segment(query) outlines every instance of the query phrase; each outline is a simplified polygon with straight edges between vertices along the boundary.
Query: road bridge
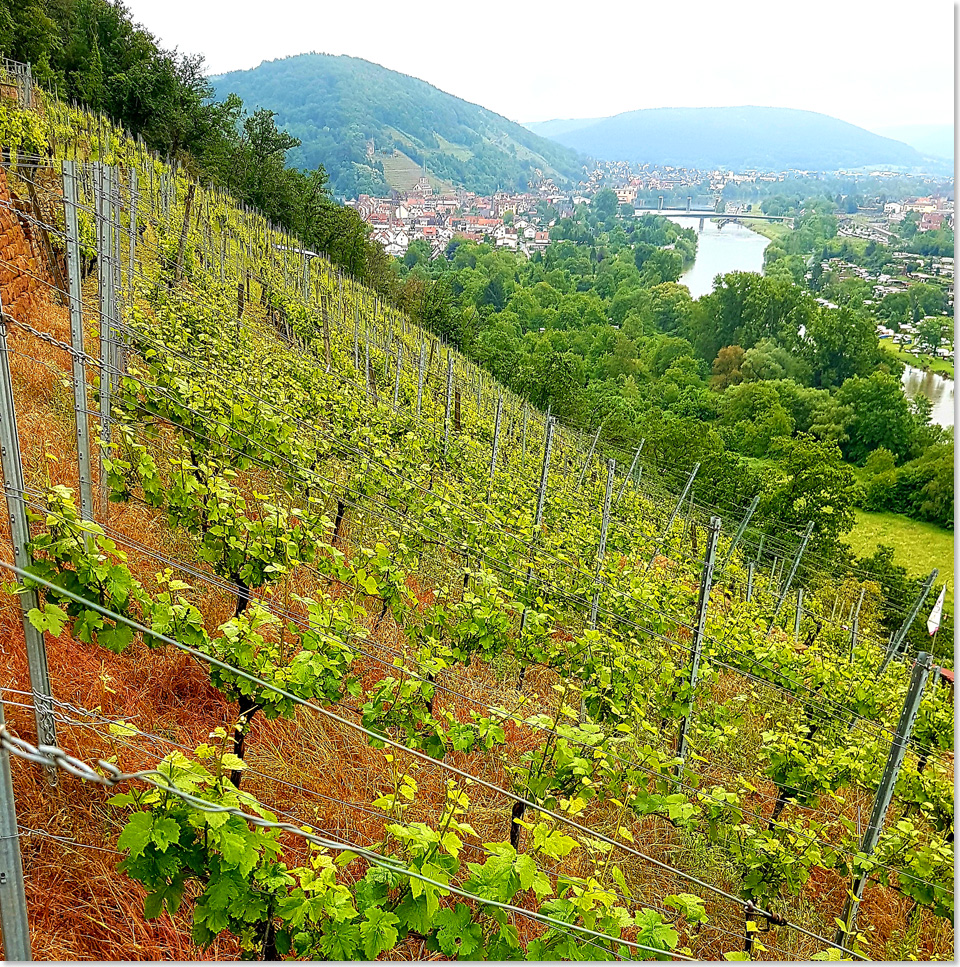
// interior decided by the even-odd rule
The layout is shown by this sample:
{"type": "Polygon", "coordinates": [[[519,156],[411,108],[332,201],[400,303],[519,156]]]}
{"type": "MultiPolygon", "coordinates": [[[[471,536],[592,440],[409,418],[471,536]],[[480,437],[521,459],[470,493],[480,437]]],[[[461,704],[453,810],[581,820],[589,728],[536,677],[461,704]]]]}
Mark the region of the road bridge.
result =
{"type": "Polygon", "coordinates": [[[761,212],[717,212],[715,202],[713,208],[693,208],[692,196],[687,196],[685,208],[664,208],[664,196],[659,196],[657,208],[647,207],[635,207],[634,212],[636,216],[647,214],[657,214],[676,217],[680,216],[699,217],[699,231],[703,231],[705,218],[714,218],[718,220],[718,228],[722,229],[723,225],[732,221],[737,222],[747,218],[764,221],[777,221],[787,223],[792,229],[794,221],[793,216],[777,215],[768,215],[761,212]]]}

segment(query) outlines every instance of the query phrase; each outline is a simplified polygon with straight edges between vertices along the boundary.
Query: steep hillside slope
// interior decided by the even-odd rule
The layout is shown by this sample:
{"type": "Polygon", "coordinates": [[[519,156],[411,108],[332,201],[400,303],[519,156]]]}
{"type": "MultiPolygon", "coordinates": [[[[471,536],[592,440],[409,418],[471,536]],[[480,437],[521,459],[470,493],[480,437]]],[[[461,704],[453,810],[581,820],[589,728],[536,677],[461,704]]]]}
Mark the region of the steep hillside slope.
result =
{"type": "MultiPolygon", "coordinates": [[[[638,481],[622,452],[605,465],[583,431],[544,417],[358,284],[222,193],[166,166],[108,123],[62,105],[45,106],[42,134],[61,154],[52,162],[25,149],[26,116],[0,106],[9,149],[0,207],[20,214],[0,224],[0,241],[20,274],[0,273],[0,287],[16,305],[0,335],[14,390],[5,413],[19,431],[24,489],[7,482],[8,514],[32,510],[25,592],[39,595],[26,622],[9,583],[3,589],[0,691],[9,716],[0,740],[11,756],[34,955],[46,959],[246,959],[355,960],[631,958],[743,959],[741,947],[806,961],[830,948],[860,841],[857,817],[868,812],[912,671],[906,662],[875,674],[886,644],[876,626],[882,588],[850,580],[841,586],[807,556],[800,632],[773,603],[786,586],[731,545],[713,508],[662,491],[655,459],[638,481]],[[24,628],[34,630],[32,670],[47,663],[58,747],[90,764],[87,772],[59,756],[60,784],[49,789],[42,766],[59,764],[37,742],[24,628]],[[85,252],[85,282],[70,273],[83,346],[70,346],[71,324],[27,227],[44,228],[61,272],[67,236],[85,252]],[[824,613],[839,600],[839,614],[860,601],[858,642],[824,613]],[[101,327],[99,290],[109,298],[107,264],[125,299],[101,327]],[[78,459],[83,425],[98,442],[87,480],[78,459]],[[108,223],[134,244],[116,262],[108,223]],[[60,178],[63,152],[76,157],[77,180],[60,178]],[[62,216],[78,186],[79,228],[62,216]],[[98,497],[80,519],[84,484],[98,497]],[[93,195],[108,165],[106,198],[93,195]]],[[[952,957],[952,701],[945,688],[927,690],[864,898],[857,943],[879,959],[952,957]]],[[[784,529],[767,541],[799,564],[798,534],[784,529]]],[[[13,548],[2,531],[0,562],[8,567],[13,548]]]]}
{"type": "Polygon", "coordinates": [[[390,160],[398,153],[427,168],[432,177],[486,193],[502,187],[521,190],[540,175],[562,181],[579,177],[581,162],[573,151],[556,144],[495,113],[444,92],[423,81],[358,58],[312,53],[263,63],[251,70],[233,72],[211,78],[219,98],[235,92],[249,105],[276,110],[279,122],[303,142],[298,157],[303,166],[325,165],[336,193],[347,198],[363,192],[384,192],[388,185],[402,187],[393,177],[390,160]]]}
{"type": "Polygon", "coordinates": [[[877,164],[914,166],[923,159],[915,149],[827,115],[794,109],[745,106],[714,108],[662,108],[638,110],[598,119],[550,121],[527,124],[534,131],[573,149],[605,160],[624,160],[697,167],[764,168],[779,170],[790,168],[826,170],[877,164]]]}

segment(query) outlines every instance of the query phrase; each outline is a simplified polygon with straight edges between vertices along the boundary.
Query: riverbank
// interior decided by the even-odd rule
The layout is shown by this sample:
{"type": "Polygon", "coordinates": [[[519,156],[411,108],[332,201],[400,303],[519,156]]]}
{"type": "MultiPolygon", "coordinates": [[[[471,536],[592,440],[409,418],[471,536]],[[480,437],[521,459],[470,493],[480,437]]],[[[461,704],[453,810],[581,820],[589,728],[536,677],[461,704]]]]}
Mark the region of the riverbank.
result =
{"type": "Polygon", "coordinates": [[[943,375],[955,381],[955,361],[951,359],[944,359],[923,354],[914,353],[902,345],[891,343],[883,339],[880,344],[891,351],[903,362],[918,369],[943,375]]]}
{"type": "Polygon", "coordinates": [[[752,219],[743,216],[742,221],[743,225],[758,234],[762,235],[772,241],[775,241],[789,234],[793,231],[789,226],[782,222],[772,222],[764,220],[752,219]]]}

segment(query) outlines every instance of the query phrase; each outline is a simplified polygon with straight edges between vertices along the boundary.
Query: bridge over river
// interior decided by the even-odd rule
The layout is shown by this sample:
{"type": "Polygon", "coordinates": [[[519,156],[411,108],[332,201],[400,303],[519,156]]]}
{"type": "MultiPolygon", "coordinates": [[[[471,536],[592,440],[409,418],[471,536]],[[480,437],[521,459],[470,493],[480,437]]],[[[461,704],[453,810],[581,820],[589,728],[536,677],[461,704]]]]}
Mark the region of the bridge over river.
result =
{"type": "Polygon", "coordinates": [[[762,221],[783,222],[793,228],[793,217],[781,215],[768,215],[761,212],[719,212],[714,209],[692,207],[692,196],[688,196],[686,208],[664,208],[662,196],[659,206],[655,208],[649,207],[639,207],[634,209],[634,215],[639,216],[645,214],[657,214],[669,217],[699,217],[699,231],[703,231],[705,219],[709,218],[718,220],[718,227],[722,229],[723,225],[732,222],[741,222],[746,219],[762,221]]]}

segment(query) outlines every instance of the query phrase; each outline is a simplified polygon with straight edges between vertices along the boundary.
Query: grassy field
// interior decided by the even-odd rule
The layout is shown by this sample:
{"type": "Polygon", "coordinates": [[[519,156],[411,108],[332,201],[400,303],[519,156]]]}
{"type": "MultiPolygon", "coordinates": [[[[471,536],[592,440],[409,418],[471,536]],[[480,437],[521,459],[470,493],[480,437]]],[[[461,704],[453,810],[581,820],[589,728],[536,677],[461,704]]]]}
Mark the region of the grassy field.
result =
{"type": "Polygon", "coordinates": [[[923,369],[946,375],[951,379],[955,379],[955,368],[953,359],[944,359],[921,354],[916,354],[900,344],[886,343],[881,344],[893,352],[905,363],[923,369]]]}
{"type": "Polygon", "coordinates": [[[910,575],[927,575],[935,566],[940,570],[940,580],[946,580],[947,589],[946,604],[953,611],[954,583],[954,533],[932,524],[918,522],[898,514],[868,512],[857,509],[857,524],[845,539],[858,555],[870,555],[880,542],[895,548],[895,562],[906,568],[910,575]]]}
{"type": "Polygon", "coordinates": [[[742,216],[742,222],[744,226],[774,241],[784,236],[789,234],[792,230],[789,226],[781,222],[771,222],[755,219],[751,220],[748,216],[742,216]]]}

